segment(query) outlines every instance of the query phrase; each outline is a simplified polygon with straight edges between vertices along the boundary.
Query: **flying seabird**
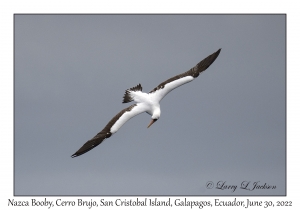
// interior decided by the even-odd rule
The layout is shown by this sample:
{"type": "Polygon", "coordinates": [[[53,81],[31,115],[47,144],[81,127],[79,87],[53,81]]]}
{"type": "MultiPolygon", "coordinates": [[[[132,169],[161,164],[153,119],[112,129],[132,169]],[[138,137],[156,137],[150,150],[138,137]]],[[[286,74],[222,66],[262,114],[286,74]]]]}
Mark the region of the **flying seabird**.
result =
{"type": "Polygon", "coordinates": [[[127,103],[133,101],[137,102],[136,103],[122,110],[108,122],[108,124],[95,136],[90,140],[85,143],[80,149],[71,156],[73,158],[81,155],[85,153],[94,148],[118,131],[123,124],[133,117],[144,112],[145,112],[152,116],[148,128],[155,122],[159,119],[161,113],[160,106],[160,101],[171,91],[176,88],[193,80],[198,77],[200,73],[207,69],[216,59],[220,53],[221,49],[218,50],[204,59],[195,66],[189,70],[181,74],[175,76],[163,82],[156,87],[148,93],[142,92],[142,86],[139,84],[136,86],[126,90],[123,99],[123,103],[127,103]]]}

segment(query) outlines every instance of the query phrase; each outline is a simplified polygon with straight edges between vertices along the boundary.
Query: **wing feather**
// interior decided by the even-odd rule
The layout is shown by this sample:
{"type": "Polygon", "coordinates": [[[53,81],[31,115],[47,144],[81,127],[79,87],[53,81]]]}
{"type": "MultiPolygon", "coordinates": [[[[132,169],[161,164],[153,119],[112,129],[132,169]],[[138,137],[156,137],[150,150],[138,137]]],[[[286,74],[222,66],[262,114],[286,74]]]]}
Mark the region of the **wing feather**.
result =
{"type": "Polygon", "coordinates": [[[115,117],[113,117],[103,129],[102,131],[101,131],[95,136],[90,140],[85,143],[82,147],[71,156],[73,158],[81,155],[89,151],[97,146],[101,143],[107,138],[108,138],[113,134],[126,122],[133,117],[145,111],[144,107],[140,106],[140,104],[134,104],[119,112],[115,117]]]}
{"type": "Polygon", "coordinates": [[[219,49],[219,50],[208,56],[204,59],[201,61],[195,66],[189,70],[181,74],[175,76],[161,83],[156,87],[148,93],[153,93],[157,94],[158,101],[159,101],[166,95],[171,91],[176,88],[191,81],[199,76],[199,74],[207,69],[216,59],[220,53],[221,49],[219,49]],[[164,87],[169,86],[166,88],[164,87]]]}

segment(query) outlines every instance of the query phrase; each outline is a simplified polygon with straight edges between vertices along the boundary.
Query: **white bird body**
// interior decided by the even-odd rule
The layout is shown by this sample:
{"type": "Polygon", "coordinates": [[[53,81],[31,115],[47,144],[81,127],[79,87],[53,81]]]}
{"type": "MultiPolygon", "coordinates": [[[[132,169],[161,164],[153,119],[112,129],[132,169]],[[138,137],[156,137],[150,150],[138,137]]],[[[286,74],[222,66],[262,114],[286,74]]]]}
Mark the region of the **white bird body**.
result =
{"type": "Polygon", "coordinates": [[[104,139],[108,138],[119,130],[128,120],[141,113],[145,112],[151,115],[151,121],[148,128],[155,122],[159,119],[161,113],[160,106],[160,102],[169,92],[178,87],[182,85],[192,81],[197,78],[200,73],[205,70],[213,63],[220,53],[221,49],[220,49],[204,59],[200,62],[194,67],[188,71],[181,74],[175,76],[165,81],[148,93],[142,92],[142,86],[139,84],[132,88],[126,90],[123,99],[123,103],[127,103],[133,101],[137,104],[133,104],[119,112],[104,128],[103,130],[90,140],[85,143],[77,152],[72,155],[72,157],[76,157],[85,153],[92,149],[101,143],[104,139]]]}

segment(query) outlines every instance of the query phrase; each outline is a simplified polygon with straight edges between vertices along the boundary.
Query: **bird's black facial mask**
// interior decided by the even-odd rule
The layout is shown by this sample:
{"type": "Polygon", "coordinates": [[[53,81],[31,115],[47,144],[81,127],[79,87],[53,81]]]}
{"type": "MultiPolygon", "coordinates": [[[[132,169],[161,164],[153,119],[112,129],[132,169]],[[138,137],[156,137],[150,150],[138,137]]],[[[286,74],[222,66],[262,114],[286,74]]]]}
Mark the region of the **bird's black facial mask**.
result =
{"type": "Polygon", "coordinates": [[[149,128],[153,123],[157,121],[157,119],[152,119],[149,124],[147,128],[149,128]]]}

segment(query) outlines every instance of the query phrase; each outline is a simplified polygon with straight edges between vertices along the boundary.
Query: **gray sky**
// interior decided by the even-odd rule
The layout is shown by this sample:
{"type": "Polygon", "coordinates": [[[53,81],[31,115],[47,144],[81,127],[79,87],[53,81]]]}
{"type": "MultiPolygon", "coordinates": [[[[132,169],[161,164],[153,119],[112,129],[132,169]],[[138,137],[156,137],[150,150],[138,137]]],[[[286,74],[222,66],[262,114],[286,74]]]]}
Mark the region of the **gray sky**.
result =
{"type": "Polygon", "coordinates": [[[285,87],[286,59],[285,15],[280,15],[15,15],[14,66],[15,125],[14,138],[14,195],[284,195],[286,190],[285,87]],[[201,60],[220,48],[223,48],[216,61],[195,80],[171,92],[161,102],[161,117],[151,128],[146,129],[151,117],[146,114],[141,114],[127,122],[117,133],[89,152],[77,158],[69,157],[88,140],[100,131],[115,114],[129,105],[121,103],[125,90],[140,83],[147,93],[160,83],[171,77],[188,70],[201,60]],[[256,182],[276,187],[276,189],[256,189],[251,191],[238,188],[247,180],[250,188],[256,182]],[[218,184],[239,186],[235,191],[215,189],[218,184]],[[207,189],[206,185],[210,181],[214,183],[213,189],[207,189]]]}

